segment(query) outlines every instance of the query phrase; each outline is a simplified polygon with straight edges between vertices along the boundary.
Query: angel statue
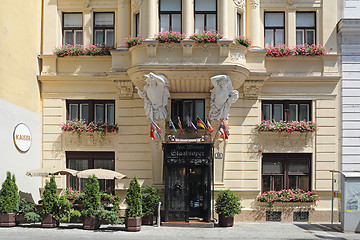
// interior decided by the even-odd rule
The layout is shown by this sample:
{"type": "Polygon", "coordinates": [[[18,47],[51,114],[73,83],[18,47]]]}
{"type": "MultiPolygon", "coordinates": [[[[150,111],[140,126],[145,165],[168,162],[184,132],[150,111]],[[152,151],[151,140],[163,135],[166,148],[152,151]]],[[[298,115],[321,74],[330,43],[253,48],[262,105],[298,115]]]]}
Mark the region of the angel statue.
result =
{"type": "Polygon", "coordinates": [[[170,94],[168,87],[168,81],[165,76],[159,74],[157,75],[151,72],[147,75],[143,75],[147,78],[145,79],[146,84],[144,87],[143,92],[138,86],[136,88],[140,97],[144,99],[144,107],[146,112],[147,118],[152,120],[154,119],[167,118],[168,108],[168,101],[170,94]]]}
{"type": "Polygon", "coordinates": [[[228,75],[216,75],[211,78],[211,81],[214,87],[211,91],[211,99],[210,104],[209,119],[212,120],[216,119],[218,120],[225,119],[227,120],[229,116],[229,112],[231,104],[237,101],[239,97],[238,91],[233,89],[232,83],[228,75]]]}

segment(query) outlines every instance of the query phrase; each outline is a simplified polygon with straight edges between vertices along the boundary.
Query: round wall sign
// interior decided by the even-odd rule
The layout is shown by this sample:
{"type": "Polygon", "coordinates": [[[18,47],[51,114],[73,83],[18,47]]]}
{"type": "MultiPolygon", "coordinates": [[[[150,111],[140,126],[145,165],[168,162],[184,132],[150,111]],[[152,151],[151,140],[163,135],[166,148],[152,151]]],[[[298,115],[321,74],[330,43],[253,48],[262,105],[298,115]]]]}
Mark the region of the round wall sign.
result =
{"type": "Polygon", "coordinates": [[[31,134],[29,129],[25,124],[21,123],[17,125],[14,130],[13,137],[14,143],[17,149],[21,152],[27,152],[30,148],[32,141],[32,139],[31,134]]]}

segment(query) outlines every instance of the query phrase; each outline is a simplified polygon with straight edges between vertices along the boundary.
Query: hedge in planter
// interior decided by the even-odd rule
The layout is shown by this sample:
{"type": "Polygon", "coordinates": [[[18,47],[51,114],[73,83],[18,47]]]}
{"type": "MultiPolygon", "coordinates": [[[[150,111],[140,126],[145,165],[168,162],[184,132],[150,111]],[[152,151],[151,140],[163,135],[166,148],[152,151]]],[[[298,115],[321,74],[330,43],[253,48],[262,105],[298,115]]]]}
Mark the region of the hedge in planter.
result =
{"type": "Polygon", "coordinates": [[[42,216],[42,224],[41,222],[42,227],[49,228],[56,227],[58,226],[58,222],[56,221],[55,216],[58,212],[58,206],[59,198],[57,194],[57,186],[56,184],[54,175],[53,174],[50,178],[50,182],[46,180],[45,189],[42,196],[43,206],[43,208],[41,212],[42,216]]]}
{"type": "Polygon", "coordinates": [[[85,196],[84,196],[82,213],[83,219],[83,228],[88,230],[92,230],[97,229],[100,227],[100,222],[98,216],[97,217],[99,209],[100,211],[101,204],[99,188],[99,184],[97,179],[94,175],[89,178],[84,191],[85,192],[85,196]]]}
{"type": "Polygon", "coordinates": [[[4,182],[3,181],[2,188],[0,194],[0,226],[3,227],[11,227],[16,225],[15,222],[15,213],[19,206],[20,200],[20,198],[18,192],[18,188],[16,184],[15,176],[13,174],[12,177],[10,172],[7,172],[7,177],[4,182]]]}
{"type": "Polygon", "coordinates": [[[234,218],[235,215],[241,213],[241,209],[242,207],[240,203],[241,199],[232,192],[233,191],[227,190],[221,190],[217,197],[216,196],[215,210],[219,215],[219,225],[225,227],[231,227],[233,226],[234,218]]]}
{"type": "Polygon", "coordinates": [[[147,186],[143,188],[142,189],[142,208],[143,212],[142,223],[144,225],[154,225],[156,222],[156,214],[158,210],[158,203],[161,202],[161,198],[158,193],[156,188],[151,186],[147,186]]]}
{"type": "Polygon", "coordinates": [[[141,229],[142,206],[142,199],[140,186],[138,182],[136,177],[134,177],[134,178],[130,183],[128,191],[127,189],[126,198],[126,203],[128,206],[126,210],[126,229],[129,231],[140,231],[141,229]]]}

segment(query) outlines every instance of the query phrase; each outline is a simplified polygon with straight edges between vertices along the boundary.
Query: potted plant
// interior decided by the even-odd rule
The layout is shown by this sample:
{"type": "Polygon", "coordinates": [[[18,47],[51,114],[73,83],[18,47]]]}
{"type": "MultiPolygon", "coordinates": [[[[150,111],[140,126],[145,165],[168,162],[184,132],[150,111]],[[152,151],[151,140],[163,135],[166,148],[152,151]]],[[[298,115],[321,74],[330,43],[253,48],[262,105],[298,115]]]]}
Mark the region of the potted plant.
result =
{"type": "Polygon", "coordinates": [[[37,212],[33,203],[27,202],[24,198],[22,199],[21,200],[19,206],[17,210],[15,219],[17,224],[23,222],[37,222],[41,220],[41,217],[37,212]]]}
{"type": "Polygon", "coordinates": [[[240,203],[241,199],[232,192],[233,191],[227,190],[221,190],[219,194],[218,194],[216,198],[215,209],[216,213],[218,213],[219,217],[219,225],[223,227],[232,227],[234,223],[234,217],[235,215],[240,213],[242,207],[240,203]]]}
{"type": "Polygon", "coordinates": [[[134,178],[130,183],[129,187],[126,194],[126,201],[128,208],[127,206],[126,213],[126,221],[125,223],[127,231],[140,231],[141,229],[142,206],[142,199],[140,186],[138,182],[136,177],[134,177],[134,178]]]}
{"type": "Polygon", "coordinates": [[[100,225],[100,222],[98,216],[97,216],[101,206],[100,198],[99,185],[97,178],[94,175],[89,178],[84,191],[85,192],[85,196],[84,196],[82,213],[83,219],[83,228],[87,230],[92,230],[99,229],[100,225]]]}
{"type": "Polygon", "coordinates": [[[123,224],[123,219],[120,219],[116,212],[113,210],[107,210],[103,208],[101,208],[98,214],[98,216],[101,221],[101,223],[105,224],[109,224],[113,225],[118,224],[123,224]]]}
{"type": "Polygon", "coordinates": [[[50,182],[46,180],[45,189],[42,196],[42,201],[43,207],[41,212],[42,218],[41,226],[45,228],[51,228],[56,227],[58,226],[58,222],[56,221],[55,216],[57,214],[58,210],[58,204],[59,198],[57,194],[57,186],[56,184],[54,175],[53,174],[50,178],[50,182]]]}
{"type": "Polygon", "coordinates": [[[65,197],[67,196],[61,195],[58,202],[58,210],[56,216],[55,214],[55,219],[59,222],[63,222],[61,223],[68,222],[66,223],[70,222],[71,218],[72,203],[65,197]]]}
{"type": "Polygon", "coordinates": [[[18,208],[20,200],[20,199],[17,186],[15,182],[15,177],[13,174],[11,177],[11,173],[7,171],[7,177],[4,182],[3,181],[2,188],[0,194],[0,226],[3,227],[12,227],[16,225],[15,220],[15,213],[18,208]]]}
{"type": "Polygon", "coordinates": [[[143,188],[142,189],[142,208],[143,212],[142,223],[144,225],[152,225],[156,224],[156,214],[158,207],[158,203],[161,202],[161,198],[158,193],[156,188],[151,186],[147,186],[143,188]]]}

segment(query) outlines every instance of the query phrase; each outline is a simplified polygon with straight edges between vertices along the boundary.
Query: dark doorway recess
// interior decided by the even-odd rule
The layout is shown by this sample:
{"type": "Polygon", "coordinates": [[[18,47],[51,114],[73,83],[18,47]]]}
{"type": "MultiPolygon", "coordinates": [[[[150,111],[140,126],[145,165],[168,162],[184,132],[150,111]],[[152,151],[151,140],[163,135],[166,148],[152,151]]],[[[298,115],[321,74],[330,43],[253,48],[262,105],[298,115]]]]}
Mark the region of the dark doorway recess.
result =
{"type": "Polygon", "coordinates": [[[164,165],[165,187],[165,221],[183,221],[187,222],[192,218],[208,222],[211,220],[211,186],[213,159],[213,147],[211,143],[163,143],[164,153],[164,165]]]}

